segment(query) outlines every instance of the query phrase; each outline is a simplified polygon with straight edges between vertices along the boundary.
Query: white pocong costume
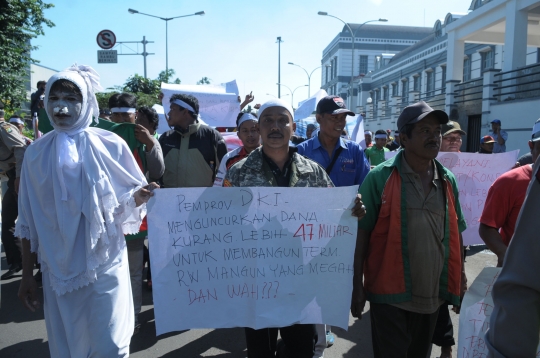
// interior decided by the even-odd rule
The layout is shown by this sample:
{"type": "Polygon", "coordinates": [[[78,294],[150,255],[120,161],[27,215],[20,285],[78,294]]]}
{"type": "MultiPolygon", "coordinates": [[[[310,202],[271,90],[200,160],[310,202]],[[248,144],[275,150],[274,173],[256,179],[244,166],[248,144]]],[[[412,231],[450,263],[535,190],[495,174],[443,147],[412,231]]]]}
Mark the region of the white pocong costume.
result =
{"type": "Polygon", "coordinates": [[[45,108],[47,108],[49,92],[56,80],[66,79],[76,84],[81,91],[83,99],[81,114],[74,125],[66,130],[51,123],[55,129],[27,148],[20,181],[19,214],[15,235],[31,241],[31,252],[36,252],[43,272],[44,309],[51,357],[129,357],[129,346],[134,327],[133,306],[124,234],[137,233],[146,211],[145,204],[136,209],[133,194],[147,183],[126,143],[114,133],[95,128],[89,128],[94,114],[96,121],[99,111],[94,91],[100,91],[99,77],[91,67],[74,66],[56,74],[49,79],[45,96],[45,108]]]}

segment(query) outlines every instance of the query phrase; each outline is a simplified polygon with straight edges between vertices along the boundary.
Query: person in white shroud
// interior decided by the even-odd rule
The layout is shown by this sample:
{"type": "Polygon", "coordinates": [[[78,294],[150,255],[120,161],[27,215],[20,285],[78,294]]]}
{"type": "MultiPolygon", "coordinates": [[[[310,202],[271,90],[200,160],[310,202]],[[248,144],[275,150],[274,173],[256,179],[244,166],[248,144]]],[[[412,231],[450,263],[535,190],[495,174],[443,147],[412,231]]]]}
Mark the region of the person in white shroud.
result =
{"type": "Polygon", "coordinates": [[[45,108],[55,130],[45,135],[27,150],[21,174],[19,199],[19,217],[14,234],[23,240],[23,275],[18,295],[27,308],[34,312],[40,305],[36,295],[37,285],[32,275],[33,265],[31,252],[37,253],[43,274],[44,310],[50,352],[52,357],[129,357],[129,346],[134,327],[133,306],[124,234],[136,233],[146,212],[146,203],[158,186],[154,183],[148,185],[125,141],[115,134],[101,129],[89,127],[93,120],[97,121],[99,110],[94,92],[100,91],[99,76],[90,66],[73,66],[52,76],[48,81],[45,96],[45,108]]]}

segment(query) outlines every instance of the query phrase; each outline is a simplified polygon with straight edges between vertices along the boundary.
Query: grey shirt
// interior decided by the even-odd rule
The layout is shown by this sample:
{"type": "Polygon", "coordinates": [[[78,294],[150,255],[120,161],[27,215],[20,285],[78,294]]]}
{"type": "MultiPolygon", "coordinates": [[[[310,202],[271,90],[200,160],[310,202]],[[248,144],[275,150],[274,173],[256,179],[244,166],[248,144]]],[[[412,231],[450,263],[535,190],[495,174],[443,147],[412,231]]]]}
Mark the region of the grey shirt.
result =
{"type": "Polygon", "coordinates": [[[19,132],[18,128],[11,124],[1,120],[0,123],[0,170],[3,172],[7,172],[15,166],[16,168],[16,177],[20,177],[21,169],[25,151],[27,147],[26,141],[23,135],[19,132]]]}
{"type": "Polygon", "coordinates": [[[402,160],[401,174],[403,179],[402,184],[405,188],[407,208],[408,245],[412,288],[412,300],[407,302],[392,304],[393,306],[416,313],[427,314],[434,313],[444,301],[439,296],[439,281],[443,268],[445,251],[443,243],[445,224],[445,200],[443,184],[436,167],[433,162],[434,174],[430,191],[426,197],[420,177],[408,164],[403,155],[402,160]]]}
{"type": "Polygon", "coordinates": [[[145,173],[148,181],[150,182],[159,180],[163,174],[165,170],[164,160],[163,158],[162,149],[158,141],[155,137],[152,137],[154,144],[153,148],[149,151],[146,151],[147,173],[145,173]]]}

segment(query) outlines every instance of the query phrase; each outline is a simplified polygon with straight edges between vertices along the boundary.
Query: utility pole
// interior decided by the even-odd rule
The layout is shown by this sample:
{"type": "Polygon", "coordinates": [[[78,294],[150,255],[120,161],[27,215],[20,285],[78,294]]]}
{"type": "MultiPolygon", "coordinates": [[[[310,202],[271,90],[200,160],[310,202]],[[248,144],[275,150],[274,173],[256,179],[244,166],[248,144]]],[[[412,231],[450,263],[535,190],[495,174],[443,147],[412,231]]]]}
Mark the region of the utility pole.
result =
{"type": "MultiPolygon", "coordinates": [[[[146,57],[149,55],[154,55],[154,53],[147,53],[146,50],[146,44],[150,43],[154,43],[154,41],[147,41],[145,36],[143,36],[143,40],[141,41],[120,41],[116,42],[117,44],[136,43],[142,43],[143,45],[143,52],[139,54],[137,49],[136,53],[120,53],[117,55],[142,55],[144,60],[144,78],[147,78],[147,66],[146,57]]],[[[133,50],[128,47],[128,49],[133,50]]]]}
{"type": "Polygon", "coordinates": [[[278,49],[278,86],[278,98],[280,98],[280,86],[281,88],[280,82],[281,84],[280,77],[280,45],[282,41],[281,37],[277,37],[278,49]]]}

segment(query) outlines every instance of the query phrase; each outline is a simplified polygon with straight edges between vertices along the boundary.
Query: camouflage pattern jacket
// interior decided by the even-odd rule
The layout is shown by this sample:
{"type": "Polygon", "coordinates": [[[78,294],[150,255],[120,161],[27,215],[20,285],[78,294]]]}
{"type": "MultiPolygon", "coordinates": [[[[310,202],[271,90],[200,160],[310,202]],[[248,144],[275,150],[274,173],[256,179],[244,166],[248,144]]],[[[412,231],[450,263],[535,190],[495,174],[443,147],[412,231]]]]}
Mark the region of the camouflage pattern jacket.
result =
{"type": "MultiPolygon", "coordinates": [[[[262,152],[262,146],[256,149],[246,158],[237,163],[228,170],[224,182],[224,186],[247,187],[274,187],[278,186],[275,178],[267,162],[263,159],[262,152]]],[[[334,187],[334,185],[324,169],[317,163],[295,152],[293,158],[291,165],[291,174],[289,187],[334,187]]]]}

